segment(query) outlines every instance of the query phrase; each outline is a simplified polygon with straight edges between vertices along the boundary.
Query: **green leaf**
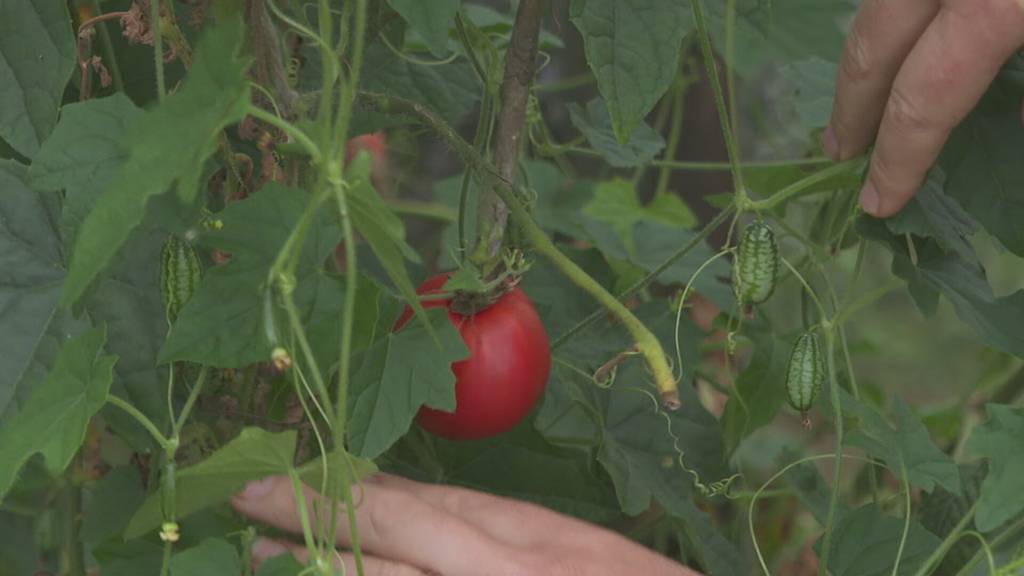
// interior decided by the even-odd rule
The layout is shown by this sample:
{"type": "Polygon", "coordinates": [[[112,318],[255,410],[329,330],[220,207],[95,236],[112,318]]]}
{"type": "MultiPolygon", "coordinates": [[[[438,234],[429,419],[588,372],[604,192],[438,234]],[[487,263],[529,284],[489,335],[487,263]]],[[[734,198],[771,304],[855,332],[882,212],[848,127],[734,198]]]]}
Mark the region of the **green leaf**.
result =
{"type": "Polygon", "coordinates": [[[0,137],[24,156],[32,158],[55,125],[64,89],[75,65],[76,43],[66,2],[59,0],[0,0],[0,137]]]}
{"type": "Polygon", "coordinates": [[[968,262],[977,262],[977,256],[968,238],[978,230],[978,224],[960,206],[957,201],[949,197],[943,190],[946,178],[942,169],[937,167],[932,169],[926,182],[911,201],[898,213],[885,221],[889,230],[895,235],[910,234],[925,238],[934,238],[944,251],[953,252],[968,262]]]}
{"type": "Polygon", "coordinates": [[[299,576],[306,567],[299,563],[291,553],[286,552],[268,560],[264,561],[256,572],[256,576],[299,576]]]}
{"type": "Polygon", "coordinates": [[[835,79],[838,74],[838,64],[818,57],[813,56],[806,59],[792,62],[779,69],[779,75],[786,83],[787,91],[780,100],[788,101],[794,108],[797,116],[804,125],[811,129],[826,126],[830,120],[835,89],[835,79]]]}
{"type": "Polygon", "coordinates": [[[120,466],[107,473],[90,491],[90,495],[83,514],[84,518],[81,529],[83,541],[88,544],[96,544],[111,538],[120,536],[133,515],[145,499],[146,494],[143,482],[138,470],[133,466],[120,466]]]}
{"type": "MultiPolygon", "coordinates": [[[[309,198],[307,193],[270,182],[258,193],[242,201],[232,203],[219,214],[223,228],[209,233],[205,240],[207,244],[232,254],[231,262],[208,270],[192,297],[181,311],[159,354],[159,363],[184,360],[219,367],[240,367],[268,359],[273,345],[266,337],[264,315],[267,276],[274,260],[304,211],[309,198]]],[[[314,220],[295,273],[297,284],[294,298],[302,316],[313,320],[312,310],[328,308],[339,309],[343,288],[339,280],[326,274],[322,267],[340,238],[340,231],[324,216],[314,220]]]]}
{"type": "Polygon", "coordinates": [[[583,212],[592,219],[605,223],[612,227],[624,244],[629,256],[636,257],[634,236],[633,232],[637,223],[646,220],[683,228],[692,227],[696,222],[696,218],[677,196],[666,194],[656,196],[650,205],[644,206],[640,204],[635,187],[625,180],[617,179],[599,184],[595,187],[593,199],[584,207],[583,212]]]}
{"type": "Polygon", "coordinates": [[[594,183],[586,180],[567,178],[554,163],[535,160],[527,160],[522,162],[529,177],[529,184],[536,193],[536,203],[533,208],[533,214],[539,225],[546,231],[560,233],[573,238],[582,239],[587,237],[585,225],[587,219],[582,210],[593,197],[594,183]]]}
{"type": "Polygon", "coordinates": [[[21,576],[34,573],[38,566],[38,546],[36,539],[34,518],[7,512],[0,511],[0,576],[21,576]]]}
{"type": "Polygon", "coordinates": [[[83,441],[90,418],[105,404],[112,379],[115,357],[99,355],[106,340],[105,328],[100,327],[83,334],[65,344],[46,380],[34,393],[17,416],[4,422],[0,428],[0,499],[8,491],[22,465],[34,454],[41,452],[51,473],[60,473],[71,461],[83,441]]]}
{"type": "MultiPolygon", "coordinates": [[[[922,526],[940,538],[947,538],[963,518],[978,497],[979,491],[986,472],[984,464],[980,462],[974,465],[960,465],[963,495],[952,493],[940,487],[930,493],[923,493],[918,513],[922,526]]],[[[979,542],[975,539],[961,539],[948,552],[934,573],[938,576],[953,576],[959,572],[980,548],[979,542]]],[[[970,522],[967,529],[973,529],[973,522],[970,522]]]]}
{"type": "MultiPolygon", "coordinates": [[[[206,508],[226,501],[244,487],[247,482],[272,475],[286,473],[292,465],[296,434],[293,430],[275,434],[259,428],[244,428],[238,436],[206,459],[193,466],[178,470],[176,476],[176,510],[180,519],[206,508]]],[[[151,494],[133,516],[125,531],[124,539],[131,539],[141,536],[160,525],[162,516],[159,494],[151,494]]]]}
{"type": "Polygon", "coordinates": [[[62,111],[61,118],[51,136],[44,142],[28,171],[32,184],[42,190],[65,190],[62,223],[68,240],[73,240],[78,226],[86,217],[99,197],[117,174],[131,153],[123,140],[129,127],[142,116],[142,110],[138,108],[121,92],[111,96],[67,105],[62,111]]]}
{"type": "MultiPolygon", "coordinates": [[[[810,511],[819,524],[826,524],[831,495],[831,486],[823,479],[814,462],[805,462],[787,470],[783,477],[794,490],[801,503],[810,511]]],[[[788,449],[784,449],[779,459],[780,468],[798,459],[800,455],[788,449]]],[[[850,511],[843,502],[838,502],[836,522],[841,522],[843,517],[850,511]]]]}
{"type": "Polygon", "coordinates": [[[61,240],[57,226],[58,208],[56,195],[38,193],[28,185],[26,170],[22,165],[10,160],[0,160],[0,351],[0,415],[15,396],[16,387],[28,370],[56,309],[64,276],[61,240]]]}
{"type": "Polygon", "coordinates": [[[420,0],[388,0],[389,5],[405,19],[411,28],[423,37],[434,56],[442,57],[449,53],[448,46],[448,32],[454,25],[454,19],[462,0],[431,0],[427,2],[420,0]]]}
{"type": "Polygon", "coordinates": [[[438,460],[444,463],[446,482],[538,504],[563,513],[592,522],[605,523],[621,517],[611,483],[602,475],[595,474],[589,459],[582,451],[550,445],[529,423],[525,423],[495,439],[473,442],[450,442],[434,439],[438,460]]]}
{"type": "Polygon", "coordinates": [[[1024,255],[1024,227],[1019,226],[1024,214],[1024,195],[1020,191],[1024,183],[1024,167],[1012,152],[1024,145],[1024,129],[1020,122],[1020,94],[997,83],[989,92],[975,111],[971,114],[953,131],[939,161],[946,174],[945,191],[992,234],[1016,255],[1024,255]]]}
{"type": "Polygon", "coordinates": [[[786,400],[786,390],[784,385],[788,363],[794,341],[793,337],[774,334],[770,325],[762,318],[745,325],[744,334],[753,341],[754,351],[749,364],[743,370],[735,382],[735,393],[728,399],[722,419],[723,435],[728,454],[732,454],[744,439],[758,429],[772,422],[786,400]]]}
{"type": "Polygon", "coordinates": [[[248,104],[249,81],[246,72],[249,61],[235,56],[244,32],[239,14],[220,23],[204,36],[197,49],[194,63],[182,87],[156,108],[147,112],[129,128],[124,137],[126,147],[132,154],[103,193],[80,227],[61,301],[65,305],[73,304],[80,298],[90,284],[110,262],[132,231],[143,219],[149,198],[167,192],[176,182],[179,197],[187,203],[194,199],[198,189],[203,164],[215,149],[217,137],[223,128],[243,118],[248,104]]]}
{"type": "Polygon", "coordinates": [[[398,95],[425,105],[436,112],[449,123],[455,123],[473,109],[481,94],[479,81],[471,65],[463,58],[448,64],[436,66],[420,66],[398,57],[379,41],[367,46],[364,58],[364,66],[361,78],[361,88],[367,91],[398,95]]]}
{"type": "Polygon", "coordinates": [[[891,426],[877,411],[841,390],[843,411],[857,418],[860,426],[849,433],[848,442],[852,445],[860,447],[873,456],[884,460],[896,476],[901,476],[901,465],[906,467],[909,483],[931,492],[937,484],[957,494],[960,490],[960,477],[958,468],[949,456],[940,450],[932,441],[925,426],[903,401],[896,397],[893,409],[896,427],[891,426]]]}
{"type": "MultiPolygon", "coordinates": [[[[905,520],[884,515],[875,504],[869,504],[848,513],[835,525],[828,567],[830,572],[836,576],[887,576],[891,574],[897,556],[905,520]]],[[[913,574],[939,545],[940,540],[922,527],[919,522],[912,521],[902,553],[898,575],[913,574]]],[[[814,547],[819,554],[822,544],[820,540],[814,547]]]]}
{"type": "Polygon", "coordinates": [[[429,327],[423,309],[405,266],[405,260],[419,262],[419,256],[405,241],[405,230],[401,219],[390,210],[374,187],[370,178],[371,159],[368,153],[360,153],[351,164],[346,178],[349,185],[348,200],[351,218],[353,225],[370,247],[404,300],[410,305],[418,319],[429,327]]]}
{"type": "Polygon", "coordinates": [[[664,138],[642,120],[624,144],[620,144],[613,129],[612,121],[604,102],[600,99],[594,99],[587,103],[586,109],[574,103],[567,104],[572,124],[584,135],[591,147],[600,152],[609,165],[618,168],[624,168],[642,166],[653,160],[665,146],[664,138]]]}
{"type": "Polygon", "coordinates": [[[989,459],[989,473],[982,484],[975,521],[978,530],[982,532],[991,531],[1024,511],[1024,496],[1021,492],[1021,479],[1024,474],[1024,461],[1020,456],[1024,451],[1024,409],[988,403],[986,407],[990,420],[974,430],[968,442],[968,449],[973,452],[989,459]]]}
{"type": "MultiPolygon", "coordinates": [[[[487,90],[491,97],[496,99],[500,98],[500,86],[503,79],[504,69],[502,54],[498,49],[491,37],[485,30],[478,26],[472,17],[468,16],[469,8],[482,8],[477,5],[468,5],[461,15],[468,45],[479,62],[482,69],[487,90]]],[[[466,58],[473,57],[467,53],[466,58]]]]}
{"type": "Polygon", "coordinates": [[[607,104],[615,134],[619,143],[627,143],[635,130],[669,87],[677,75],[682,39],[693,27],[688,3],[684,0],[573,0],[570,6],[571,20],[583,36],[587,60],[597,79],[599,91],[607,104]]]}
{"type": "Polygon", "coordinates": [[[893,254],[892,272],[907,281],[912,295],[923,310],[933,307],[936,293],[942,293],[952,304],[958,317],[973,329],[985,344],[1024,358],[1024,338],[1019,327],[1024,324],[1024,289],[1003,297],[995,297],[982,267],[975,261],[965,259],[955,252],[944,252],[934,240],[915,241],[916,265],[910,259],[906,238],[890,234],[883,222],[865,217],[858,222],[858,230],[864,237],[882,242],[893,254]]]}
{"type": "Polygon", "coordinates": [[[224,540],[211,538],[204,541],[197,546],[178,553],[171,558],[170,567],[170,576],[223,576],[239,574],[241,570],[241,562],[237,551],[234,546],[224,540]]]}
{"type": "Polygon", "coordinates": [[[419,323],[406,324],[398,333],[389,333],[363,353],[353,377],[350,406],[349,437],[353,453],[366,458],[376,458],[408,431],[414,417],[422,405],[449,411],[455,410],[455,377],[451,369],[451,364],[468,357],[468,350],[444,309],[432,309],[427,315],[431,329],[419,323]],[[437,341],[432,337],[431,330],[437,335],[437,341]]]}

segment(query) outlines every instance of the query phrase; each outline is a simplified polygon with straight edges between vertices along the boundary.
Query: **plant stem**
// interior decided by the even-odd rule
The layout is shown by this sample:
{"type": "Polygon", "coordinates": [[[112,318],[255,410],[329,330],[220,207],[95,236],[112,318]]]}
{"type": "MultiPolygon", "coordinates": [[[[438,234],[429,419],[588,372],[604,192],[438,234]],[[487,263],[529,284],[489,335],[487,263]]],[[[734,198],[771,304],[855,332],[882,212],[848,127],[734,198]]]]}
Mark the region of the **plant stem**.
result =
{"type": "Polygon", "coordinates": [[[397,214],[401,215],[412,216],[448,223],[453,223],[457,221],[458,217],[458,213],[449,207],[442,204],[399,199],[387,199],[385,201],[390,209],[397,214]]]}
{"type": "Polygon", "coordinates": [[[116,396],[110,395],[107,399],[108,403],[126,412],[131,416],[148,431],[161,448],[166,451],[170,443],[153,422],[144,414],[131,404],[116,396]]]}
{"type": "Polygon", "coordinates": [[[826,520],[819,564],[819,576],[827,576],[828,570],[828,560],[830,555],[834,524],[838,507],[841,478],[841,468],[843,457],[842,451],[843,443],[843,420],[839,390],[835,372],[835,336],[833,327],[830,322],[824,329],[826,345],[826,357],[828,368],[830,391],[830,397],[833,409],[835,436],[835,453],[836,457],[833,474],[833,483],[826,520]]]}
{"type": "Polygon", "coordinates": [[[933,568],[941,561],[958,540],[962,534],[972,522],[978,506],[978,501],[975,502],[939,545],[914,574],[914,576],[926,576],[931,573],[933,568]]]}
{"type": "Polygon", "coordinates": [[[73,460],[72,464],[64,474],[65,482],[65,509],[64,540],[62,545],[65,567],[64,573],[70,576],[86,576],[83,547],[80,532],[82,512],[82,490],[78,477],[81,464],[81,452],[73,460]]]}
{"type": "Polygon", "coordinates": [[[306,150],[314,163],[321,163],[322,157],[320,147],[298,127],[274,114],[251,104],[246,113],[253,117],[279,129],[292,138],[306,150]]]}
{"type": "MultiPolygon", "coordinates": [[[[665,157],[671,159],[675,158],[681,138],[687,82],[682,79],[680,74],[673,86],[669,133],[668,143],[665,152],[665,157]]],[[[661,165],[656,188],[655,197],[667,193],[668,184],[671,174],[671,167],[661,165]]]]}
{"type": "Polygon", "coordinates": [[[201,368],[200,373],[190,392],[182,409],[174,423],[173,433],[173,437],[177,438],[180,434],[204,385],[209,369],[204,364],[201,368]]]}
{"type": "Polygon", "coordinates": [[[726,106],[722,88],[707,28],[704,12],[703,0],[692,0],[691,5],[707,76],[711,85],[722,133],[729,159],[730,170],[736,195],[738,207],[743,210],[746,193],[739,161],[740,157],[726,106]]]}
{"type": "Polygon", "coordinates": [[[574,283],[591,295],[622,323],[631,334],[638,350],[644,357],[651,371],[663,405],[669,409],[679,408],[677,385],[661,345],[656,336],[627,308],[614,296],[605,290],[601,285],[558,249],[543,230],[535,223],[523,204],[515,196],[512,190],[505,186],[497,186],[495,189],[510,209],[514,218],[524,234],[536,251],[548,258],[564,274],[574,283]]]}
{"type": "MultiPolygon", "coordinates": [[[[645,288],[673,264],[698,246],[712,233],[727,220],[736,206],[730,204],[705,226],[700,232],[648,274],[617,296],[618,301],[623,301],[637,293],[645,288]]],[[[599,320],[603,317],[603,311],[599,309],[586,317],[567,331],[552,343],[552,351],[564,345],[583,330],[599,320]]]]}
{"type": "MultiPolygon", "coordinates": [[[[90,20],[99,31],[101,47],[106,66],[110,72],[113,85],[116,91],[120,92],[124,91],[123,79],[113,46],[109,31],[105,23],[102,24],[100,19],[108,14],[103,14],[98,0],[91,0],[91,5],[96,16],[90,20]]],[[[84,28],[87,23],[82,23],[80,29],[84,28]]],[[[120,17],[123,13],[116,13],[116,17],[120,17]]]]}
{"type": "Polygon", "coordinates": [[[163,57],[163,50],[161,26],[160,5],[161,0],[151,0],[150,25],[154,43],[154,62],[156,77],[158,102],[163,103],[166,94],[163,57]]]}
{"type": "Polygon", "coordinates": [[[863,170],[868,159],[864,156],[859,156],[830,166],[783,188],[768,198],[750,203],[750,209],[757,211],[769,211],[802,194],[814,186],[831,178],[849,172],[854,172],[863,170]]]}
{"type": "Polygon", "coordinates": [[[910,486],[907,473],[906,465],[901,458],[900,467],[902,485],[905,501],[905,507],[904,524],[900,539],[896,557],[891,575],[893,576],[898,575],[900,565],[909,531],[912,514],[910,486]]]}
{"type": "MultiPolygon", "coordinates": [[[[514,182],[530,90],[533,80],[538,51],[542,14],[542,0],[520,0],[506,56],[506,63],[500,95],[501,107],[498,117],[495,138],[494,164],[499,178],[506,183],[514,182]]],[[[485,189],[479,198],[477,214],[477,244],[470,259],[486,274],[497,264],[504,238],[509,209],[498,191],[485,189]]]]}

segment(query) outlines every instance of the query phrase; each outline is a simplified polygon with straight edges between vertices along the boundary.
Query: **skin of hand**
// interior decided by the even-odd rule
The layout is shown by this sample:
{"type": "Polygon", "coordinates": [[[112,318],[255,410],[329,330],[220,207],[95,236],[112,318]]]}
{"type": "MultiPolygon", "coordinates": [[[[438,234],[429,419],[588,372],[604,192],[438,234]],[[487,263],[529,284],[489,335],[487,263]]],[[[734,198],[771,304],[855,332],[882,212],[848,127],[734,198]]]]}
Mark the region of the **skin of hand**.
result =
{"type": "Polygon", "coordinates": [[[861,154],[875,141],[868,177],[859,199],[865,212],[878,217],[887,217],[899,211],[914,196],[952,131],[975,106],[1004,63],[1024,42],[1024,0],[864,0],[857,14],[841,60],[833,113],[822,140],[823,150],[834,160],[845,160],[861,154]]]}
{"type": "MultiPolygon", "coordinates": [[[[540,506],[462,488],[421,483],[394,476],[381,474],[366,479],[352,490],[366,576],[619,576],[623,574],[642,574],[646,576],[701,576],[611,531],[554,512],[540,506]]],[[[287,476],[274,476],[251,483],[231,501],[238,512],[260,522],[293,533],[301,533],[301,523],[292,483],[287,476]]],[[[253,558],[258,563],[289,551],[302,563],[308,558],[305,546],[288,541],[261,538],[254,544],[253,558]]],[[[342,548],[350,546],[347,518],[342,510],[338,523],[337,545],[342,548]]],[[[306,486],[305,495],[308,511],[324,499],[306,486]]],[[[346,574],[356,574],[353,556],[345,551],[338,559],[345,564],[346,574]]]]}

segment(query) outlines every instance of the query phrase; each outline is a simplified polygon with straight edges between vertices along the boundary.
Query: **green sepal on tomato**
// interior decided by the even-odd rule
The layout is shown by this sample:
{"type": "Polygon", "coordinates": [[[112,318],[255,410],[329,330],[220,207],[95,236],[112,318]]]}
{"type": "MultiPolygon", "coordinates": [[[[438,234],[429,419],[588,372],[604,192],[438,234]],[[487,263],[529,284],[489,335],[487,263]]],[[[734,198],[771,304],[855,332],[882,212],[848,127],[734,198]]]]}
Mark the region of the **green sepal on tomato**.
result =
{"type": "MultiPolygon", "coordinates": [[[[451,324],[458,330],[469,351],[469,358],[452,364],[452,370],[455,376],[456,409],[452,413],[423,406],[417,416],[417,422],[426,430],[439,436],[455,440],[468,440],[490,437],[511,430],[527,416],[543,395],[550,371],[551,359],[549,340],[539,316],[530,300],[522,290],[517,287],[499,297],[494,304],[472,315],[464,315],[452,310],[452,298],[425,299],[421,302],[424,308],[446,307],[451,324]]],[[[416,290],[421,295],[441,293],[450,274],[445,273],[430,278],[416,290]]],[[[412,311],[407,307],[393,329],[399,331],[411,318],[412,311]]]]}

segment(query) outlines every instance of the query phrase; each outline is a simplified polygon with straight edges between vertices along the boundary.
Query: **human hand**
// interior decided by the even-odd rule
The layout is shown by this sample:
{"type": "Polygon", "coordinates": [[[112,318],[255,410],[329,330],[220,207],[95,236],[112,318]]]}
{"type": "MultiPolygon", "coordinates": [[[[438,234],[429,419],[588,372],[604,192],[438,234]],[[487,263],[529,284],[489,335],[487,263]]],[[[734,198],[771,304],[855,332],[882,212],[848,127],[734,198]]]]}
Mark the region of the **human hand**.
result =
{"type": "Polygon", "coordinates": [[[832,118],[823,138],[824,151],[835,160],[848,159],[864,152],[877,134],[868,177],[859,199],[866,213],[885,218],[899,211],[915,194],[951,132],[975,106],[1007,58],[1024,43],[1024,0],[864,0],[855,20],[842,57],[832,118]]]}
{"type": "MultiPolygon", "coordinates": [[[[414,576],[431,574],[449,576],[546,576],[642,574],[646,576],[700,576],[696,573],[610,531],[528,503],[456,487],[425,484],[393,476],[379,475],[364,480],[361,493],[354,487],[354,497],[360,502],[356,514],[366,576],[414,576]]],[[[250,483],[231,503],[240,513],[277,528],[296,533],[301,532],[301,523],[295,501],[293,486],[288,476],[277,476],[250,483]]],[[[259,539],[253,549],[254,560],[259,562],[290,551],[301,561],[308,559],[305,546],[280,540],[259,539]]],[[[343,511],[338,523],[337,545],[345,548],[351,543],[343,511]]],[[[354,561],[350,553],[341,554],[348,574],[356,574],[354,561]]],[[[307,509],[312,510],[318,494],[306,487],[307,509]]]]}

